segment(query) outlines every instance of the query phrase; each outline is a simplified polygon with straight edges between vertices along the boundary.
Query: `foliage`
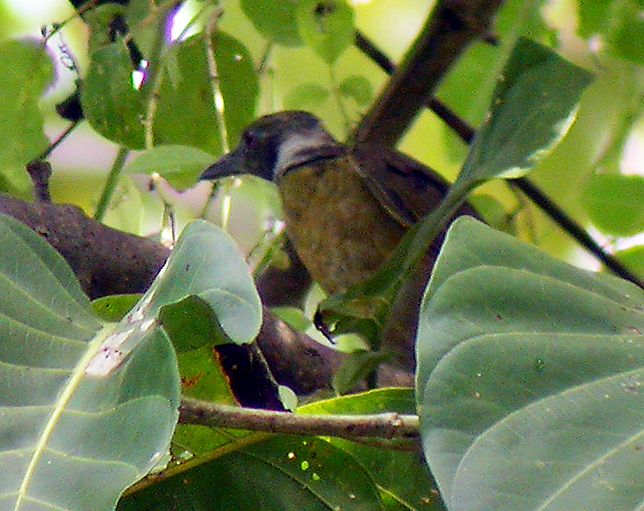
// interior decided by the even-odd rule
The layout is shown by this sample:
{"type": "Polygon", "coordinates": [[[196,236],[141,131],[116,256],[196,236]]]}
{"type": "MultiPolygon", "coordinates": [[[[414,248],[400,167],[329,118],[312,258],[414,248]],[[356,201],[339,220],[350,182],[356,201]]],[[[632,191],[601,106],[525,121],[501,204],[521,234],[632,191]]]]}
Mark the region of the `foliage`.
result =
{"type": "MultiPolygon", "coordinates": [[[[575,269],[514,238],[465,218],[450,229],[423,302],[417,342],[417,389],[386,389],[310,403],[297,409],[299,414],[418,413],[425,460],[405,443],[368,444],[330,438],[277,436],[177,424],[179,393],[221,403],[235,403],[213,351],[213,345],[253,342],[261,322],[261,305],[242,254],[228,235],[200,220],[185,228],[165,269],[145,295],[107,298],[90,305],[65,262],[43,241],[14,220],[0,219],[0,509],[114,509],[122,492],[154,468],[160,472],[128,489],[118,509],[342,509],[346,510],[497,509],[636,509],[644,496],[641,468],[643,329],[641,290],[624,281],[575,269]]],[[[265,110],[282,105],[316,111],[336,133],[345,133],[372,100],[383,79],[350,47],[368,9],[342,0],[272,2],[245,0],[228,4],[221,19],[218,5],[198,1],[185,8],[194,18],[183,35],[170,43],[166,37],[172,2],[133,1],[100,4],[81,15],[91,30],[86,68],[80,83],[80,102],[89,125],[103,137],[128,149],[144,150],[124,168],[121,186],[134,174],[160,174],[181,190],[191,186],[199,172],[238,140],[243,127],[265,110]]],[[[455,65],[439,94],[469,121],[484,121],[468,155],[447,129],[424,117],[403,144],[447,174],[463,169],[440,212],[424,221],[403,246],[384,285],[390,294],[440,229],[439,221],[479,185],[486,186],[485,204],[498,225],[540,244],[549,225],[490,180],[519,177],[537,168],[540,175],[557,174],[550,187],[564,195],[573,186],[580,196],[569,208],[615,241],[640,233],[644,210],[640,177],[620,175],[622,152],[641,113],[641,9],[634,0],[577,2],[578,41],[604,44],[600,54],[576,53],[564,44],[554,51],[541,43],[554,40],[540,15],[541,2],[508,1],[499,18],[500,48],[478,44],[455,65]],[[618,75],[628,94],[599,94],[618,75]],[[598,80],[582,95],[590,75],[561,54],[592,68],[598,80]],[[612,102],[605,120],[592,116],[609,95],[612,102]]],[[[46,148],[41,97],[53,80],[52,43],[17,38],[0,42],[0,189],[24,196],[29,182],[21,168],[46,148]]],[[[274,204],[271,193],[249,182],[230,192],[243,199],[242,214],[230,221],[232,233],[262,239],[263,222],[280,211],[270,205],[264,215],[249,212],[255,203],[274,204]]],[[[336,387],[346,389],[384,358],[378,353],[361,353],[336,376],[336,387]]],[[[113,197],[113,212],[126,211],[135,202],[124,192],[113,197]]],[[[623,252],[635,272],[642,270],[641,246],[623,252]]],[[[351,306],[329,302],[335,313],[351,312],[351,306]]],[[[207,209],[220,209],[220,196],[207,209]]]]}

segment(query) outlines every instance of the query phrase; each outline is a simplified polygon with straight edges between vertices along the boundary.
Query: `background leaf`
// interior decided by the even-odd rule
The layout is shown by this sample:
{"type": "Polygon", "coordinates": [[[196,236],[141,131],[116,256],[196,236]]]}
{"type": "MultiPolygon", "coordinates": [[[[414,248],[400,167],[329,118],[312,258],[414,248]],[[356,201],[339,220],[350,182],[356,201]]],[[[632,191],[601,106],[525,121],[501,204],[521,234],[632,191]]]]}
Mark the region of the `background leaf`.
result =
{"type": "Polygon", "coordinates": [[[122,336],[135,350],[124,356],[106,346],[113,337],[115,326],[102,326],[91,313],[89,303],[73,274],[60,255],[32,231],[10,218],[2,216],[0,220],[0,242],[5,249],[0,252],[0,359],[0,473],[0,509],[113,509],[120,492],[147,473],[160,459],[167,448],[178,416],[179,387],[176,361],[167,337],[150,323],[134,322],[120,325],[122,336]],[[117,359],[108,372],[99,370],[117,359]]]}
{"type": "Polygon", "coordinates": [[[329,97],[330,93],[326,88],[314,83],[306,83],[297,86],[289,92],[289,93],[284,99],[284,106],[288,109],[314,109],[320,105],[329,97]]]}
{"type": "Polygon", "coordinates": [[[353,9],[343,0],[304,0],[298,3],[296,17],[298,30],[303,41],[320,57],[329,64],[333,64],[339,57],[353,42],[355,36],[354,17],[353,9]]]}
{"type": "Polygon", "coordinates": [[[594,509],[633,510],[644,496],[644,485],[639,477],[637,444],[644,423],[642,393],[638,391],[644,368],[644,292],[623,280],[579,270],[553,259],[507,235],[499,233],[469,218],[458,219],[450,230],[422,306],[417,345],[417,394],[424,450],[449,510],[474,510],[569,509],[581,501],[591,503],[594,509]]]}
{"type": "Polygon", "coordinates": [[[194,186],[203,170],[216,161],[216,156],[194,147],[179,145],[159,145],[143,153],[126,166],[127,173],[151,174],[157,172],[170,182],[175,188],[185,188],[194,186]]]}
{"type": "Polygon", "coordinates": [[[241,0],[240,4],[244,13],[251,21],[259,32],[265,37],[282,45],[289,46],[299,46],[303,44],[295,23],[297,7],[297,2],[293,0],[282,0],[278,2],[267,2],[264,0],[241,0]]]}
{"type": "Polygon", "coordinates": [[[617,236],[632,236],[640,233],[644,225],[644,177],[635,175],[597,174],[591,177],[583,192],[582,201],[593,224],[600,230],[606,234],[617,236]]]}
{"type": "MultiPolygon", "coordinates": [[[[189,38],[171,49],[165,60],[164,76],[154,128],[155,144],[177,144],[193,146],[213,154],[222,154],[222,145],[219,132],[216,128],[213,95],[206,58],[204,35],[200,34],[189,38]]],[[[240,133],[254,118],[258,89],[258,83],[251,55],[246,47],[235,38],[221,31],[217,31],[212,38],[219,79],[219,84],[225,105],[224,116],[228,138],[228,145],[233,146],[237,143],[240,133]]]]}
{"type": "Polygon", "coordinates": [[[23,193],[28,190],[31,182],[25,170],[26,164],[34,158],[47,147],[48,142],[43,129],[43,117],[39,108],[39,101],[47,86],[52,82],[54,75],[52,63],[49,56],[41,44],[33,39],[0,42],[0,122],[0,138],[3,142],[0,146],[0,190],[12,189],[23,193]]]}

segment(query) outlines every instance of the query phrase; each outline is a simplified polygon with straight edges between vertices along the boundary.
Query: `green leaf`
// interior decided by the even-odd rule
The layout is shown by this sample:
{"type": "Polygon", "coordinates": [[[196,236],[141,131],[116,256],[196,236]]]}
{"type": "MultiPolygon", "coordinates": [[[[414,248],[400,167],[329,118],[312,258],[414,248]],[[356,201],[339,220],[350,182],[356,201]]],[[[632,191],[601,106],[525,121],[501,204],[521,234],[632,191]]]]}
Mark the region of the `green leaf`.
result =
{"type": "Polygon", "coordinates": [[[644,245],[639,245],[618,252],[615,254],[617,258],[633,272],[637,275],[644,275],[644,245]]]}
{"type": "Polygon", "coordinates": [[[365,106],[369,104],[373,98],[374,94],[371,82],[363,76],[355,75],[347,78],[340,83],[339,88],[340,92],[345,96],[354,99],[359,106],[365,106]]]}
{"type": "Polygon", "coordinates": [[[32,231],[9,217],[0,216],[0,244],[4,247],[0,255],[0,438],[0,509],[33,509],[106,510],[113,509],[119,496],[125,488],[143,476],[160,460],[167,448],[178,417],[179,383],[174,352],[165,334],[148,318],[130,319],[117,325],[102,325],[92,314],[89,302],[72,272],[58,253],[32,231]]]}
{"type": "Polygon", "coordinates": [[[170,182],[174,188],[186,188],[194,185],[202,171],[215,161],[216,156],[191,146],[175,145],[161,145],[144,152],[126,166],[126,172],[130,173],[149,174],[158,173],[170,182]]]}
{"type": "Polygon", "coordinates": [[[244,261],[242,253],[232,238],[222,230],[205,221],[194,221],[185,228],[166,264],[132,313],[134,317],[142,313],[154,315],[158,312],[161,323],[169,334],[178,352],[193,350],[204,346],[229,342],[241,344],[251,342],[259,331],[262,316],[261,303],[248,268],[244,261]]]}
{"type": "Polygon", "coordinates": [[[582,194],[582,202],[593,224],[605,234],[617,236],[632,236],[640,233],[644,224],[644,177],[635,175],[597,174],[591,177],[582,194]]]}
{"type": "Polygon", "coordinates": [[[48,146],[48,141],[43,130],[43,119],[39,106],[39,100],[48,85],[52,82],[54,75],[53,67],[49,56],[41,44],[34,40],[26,39],[18,41],[5,41],[0,44],[0,116],[2,120],[0,127],[0,188],[11,188],[24,192],[28,190],[31,182],[25,168],[26,164],[33,159],[48,146]],[[4,186],[2,180],[9,186],[4,186]]]}
{"type": "Polygon", "coordinates": [[[321,105],[329,96],[329,90],[316,83],[304,83],[306,84],[301,84],[292,89],[284,99],[284,106],[288,109],[300,109],[311,110],[321,105]]]}
{"type": "Polygon", "coordinates": [[[382,509],[377,489],[369,476],[358,462],[344,451],[323,440],[315,438],[278,437],[231,452],[191,470],[183,472],[127,497],[119,505],[119,511],[154,509],[158,511],[180,509],[183,502],[187,509],[198,510],[215,509],[219,510],[254,511],[261,509],[285,511],[327,511],[331,509],[341,509],[345,511],[377,511],[382,509]]]}
{"type": "Polygon", "coordinates": [[[303,0],[298,5],[296,15],[298,30],[303,41],[320,57],[329,64],[333,64],[346,49],[353,44],[355,36],[354,13],[350,5],[343,0],[303,0]]]}
{"type": "MultiPolygon", "coordinates": [[[[213,154],[222,154],[222,144],[216,122],[215,109],[205,50],[204,36],[200,33],[173,47],[167,56],[159,103],[154,125],[155,144],[178,144],[196,147],[213,154]]],[[[251,56],[247,48],[236,39],[218,30],[213,37],[213,43],[221,93],[225,104],[224,116],[229,146],[235,146],[243,129],[254,119],[258,90],[258,82],[251,56]]]]}
{"type": "Polygon", "coordinates": [[[102,320],[108,322],[117,322],[124,318],[127,313],[134,307],[141,297],[141,294],[125,294],[123,295],[114,295],[102,297],[92,301],[92,311],[102,320]]]}
{"type": "Polygon", "coordinates": [[[615,0],[595,0],[591,2],[579,0],[577,5],[579,20],[578,32],[581,37],[586,38],[606,31],[608,27],[610,19],[610,8],[615,0]]]}
{"type": "Polygon", "coordinates": [[[302,309],[290,306],[284,306],[280,307],[275,307],[271,308],[272,313],[278,318],[288,324],[292,328],[300,332],[304,332],[313,325],[313,322],[307,317],[302,309]]]}
{"type": "Polygon", "coordinates": [[[81,93],[81,102],[84,114],[93,128],[105,138],[133,149],[140,149],[144,147],[144,127],[142,121],[145,115],[145,107],[142,93],[134,87],[132,75],[133,69],[128,50],[123,42],[119,41],[94,51],[91,55],[90,68],[83,82],[81,93]]]}
{"type": "Polygon", "coordinates": [[[493,96],[489,116],[479,130],[466,162],[457,181],[457,186],[469,188],[483,181],[495,178],[516,178],[526,174],[555,147],[568,130],[574,119],[580,96],[591,80],[590,73],[565,60],[547,48],[526,39],[520,39],[501,74],[493,96]]]}
{"type": "Polygon", "coordinates": [[[638,65],[644,64],[644,49],[641,41],[644,40],[644,5],[636,0],[624,0],[614,4],[611,14],[611,29],[608,38],[614,53],[620,57],[638,65]]]}
{"type": "Polygon", "coordinates": [[[297,2],[293,0],[241,0],[240,5],[244,13],[251,21],[259,32],[266,38],[286,46],[299,46],[303,44],[298,31],[296,23],[297,2]]]}
{"type": "Polygon", "coordinates": [[[346,394],[356,387],[359,383],[363,382],[368,375],[379,367],[383,363],[389,360],[393,357],[392,353],[377,351],[359,351],[347,355],[345,360],[333,377],[332,385],[334,390],[337,394],[346,394]]]}
{"type": "Polygon", "coordinates": [[[637,286],[612,277],[583,271],[556,260],[506,234],[497,232],[472,219],[462,218],[452,224],[422,305],[417,344],[417,395],[424,451],[449,510],[471,510],[574,509],[582,502],[592,503],[593,509],[634,510],[644,497],[644,484],[639,476],[641,459],[637,447],[644,422],[644,402],[639,387],[644,370],[644,293],[637,286]]]}
{"type": "MultiPolygon", "coordinates": [[[[435,484],[425,463],[417,453],[403,450],[385,449],[380,446],[372,446],[332,437],[329,442],[346,451],[356,458],[370,473],[377,485],[384,502],[390,501],[384,508],[388,510],[423,511],[436,511],[444,509],[435,484]]],[[[298,409],[298,414],[368,414],[392,412],[403,414],[415,414],[415,400],[413,390],[398,388],[395,389],[380,389],[359,394],[320,401],[303,406],[298,409]]]]}

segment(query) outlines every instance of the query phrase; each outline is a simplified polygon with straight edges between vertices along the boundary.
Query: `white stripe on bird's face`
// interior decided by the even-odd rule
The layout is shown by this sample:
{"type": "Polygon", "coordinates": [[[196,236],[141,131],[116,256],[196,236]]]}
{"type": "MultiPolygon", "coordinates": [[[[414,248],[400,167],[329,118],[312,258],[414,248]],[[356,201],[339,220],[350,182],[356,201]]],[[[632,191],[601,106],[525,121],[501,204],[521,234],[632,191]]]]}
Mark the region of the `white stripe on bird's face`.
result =
{"type": "Polygon", "coordinates": [[[308,162],[318,157],[321,148],[332,146],[337,146],[337,143],[325,130],[320,129],[303,132],[299,131],[286,134],[280,143],[274,168],[274,176],[278,178],[285,174],[288,170],[308,162]]]}

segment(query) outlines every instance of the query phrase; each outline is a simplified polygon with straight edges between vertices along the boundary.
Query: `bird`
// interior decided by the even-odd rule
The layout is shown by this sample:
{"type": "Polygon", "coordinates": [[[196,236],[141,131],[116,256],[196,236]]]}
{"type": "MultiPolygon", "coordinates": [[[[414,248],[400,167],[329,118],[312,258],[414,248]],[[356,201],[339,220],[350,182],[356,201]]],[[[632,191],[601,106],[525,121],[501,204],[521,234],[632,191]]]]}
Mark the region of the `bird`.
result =
{"type": "MultiPolygon", "coordinates": [[[[305,111],[283,111],[261,117],[244,129],[237,147],[202,172],[200,179],[213,180],[229,176],[254,175],[276,185],[281,199],[287,235],[297,254],[312,277],[329,295],[340,293],[374,275],[392,255],[407,230],[438,205],[450,186],[441,176],[421,163],[393,149],[372,143],[346,145],[336,140],[317,117],[305,111]]],[[[413,365],[413,339],[421,296],[440,246],[439,239],[429,250],[418,278],[413,279],[412,289],[404,291],[405,300],[394,315],[405,324],[388,329],[405,338],[391,342],[406,361],[405,366],[413,365]]],[[[469,206],[465,206],[458,214],[477,215],[469,206]]]]}

